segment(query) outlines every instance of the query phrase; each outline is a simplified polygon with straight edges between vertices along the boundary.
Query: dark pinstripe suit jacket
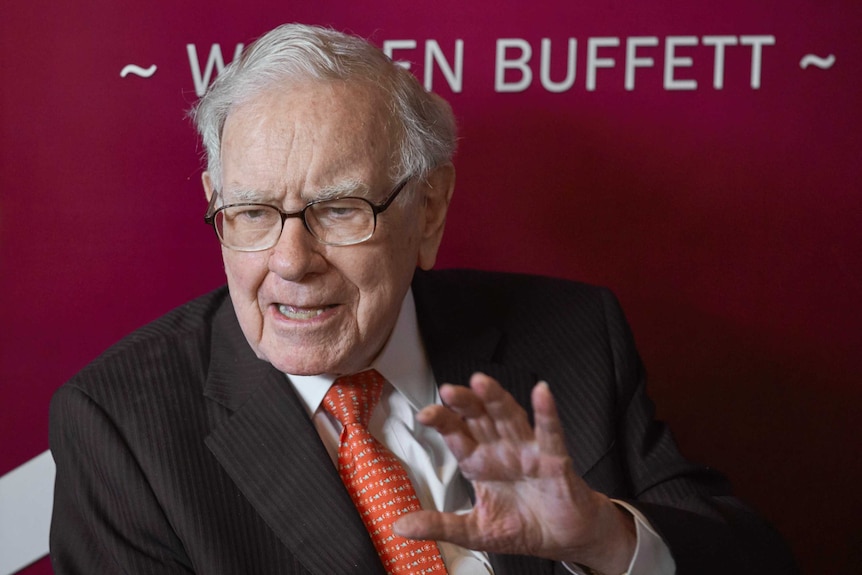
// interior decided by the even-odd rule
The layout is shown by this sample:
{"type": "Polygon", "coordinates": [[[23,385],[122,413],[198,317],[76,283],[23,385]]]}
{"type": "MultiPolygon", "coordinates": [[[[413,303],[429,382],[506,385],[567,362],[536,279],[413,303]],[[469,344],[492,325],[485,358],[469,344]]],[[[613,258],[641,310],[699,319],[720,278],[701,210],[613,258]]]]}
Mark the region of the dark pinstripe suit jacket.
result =
{"type": "MultiPolygon", "coordinates": [[[[231,574],[383,574],[382,568],[368,536],[314,428],[283,374],[254,356],[241,332],[226,290],[222,289],[184,305],[131,335],[101,356],[56,393],[51,406],[51,448],[58,467],[51,532],[51,558],[57,574],[170,573],[231,574]]],[[[793,567],[779,538],[731,497],[722,476],[682,459],[665,427],[653,420],[653,408],[645,394],[643,372],[626,323],[613,296],[606,291],[579,284],[525,276],[453,271],[417,273],[413,286],[421,332],[438,382],[464,383],[478,369],[498,377],[521,404],[528,406],[530,388],[540,378],[548,380],[559,404],[575,468],[594,489],[639,505],[669,544],[681,573],[793,573],[793,567]]],[[[536,558],[504,555],[491,557],[498,575],[563,573],[561,566],[536,558]]]]}

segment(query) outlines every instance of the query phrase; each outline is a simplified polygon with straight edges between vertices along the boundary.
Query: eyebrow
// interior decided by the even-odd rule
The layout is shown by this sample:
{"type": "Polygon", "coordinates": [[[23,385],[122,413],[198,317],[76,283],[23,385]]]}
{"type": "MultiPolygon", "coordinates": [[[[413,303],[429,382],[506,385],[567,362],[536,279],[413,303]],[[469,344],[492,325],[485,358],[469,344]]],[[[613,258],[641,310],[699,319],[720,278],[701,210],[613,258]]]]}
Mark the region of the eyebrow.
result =
{"type": "MultiPolygon", "coordinates": [[[[300,196],[308,203],[350,196],[355,197],[366,197],[370,192],[369,186],[354,177],[330,185],[324,186],[309,194],[304,192],[300,196]]],[[[281,199],[269,191],[263,191],[250,188],[237,188],[226,192],[221,190],[220,194],[224,203],[229,204],[247,203],[277,205],[281,203],[281,199]]]]}
{"type": "Polygon", "coordinates": [[[221,193],[223,201],[230,204],[245,203],[272,203],[272,199],[269,193],[247,188],[241,188],[237,189],[234,189],[229,192],[222,191],[221,193]]]}
{"type": "Polygon", "coordinates": [[[308,201],[320,201],[350,196],[357,197],[363,197],[367,196],[370,190],[366,184],[357,179],[351,178],[328,186],[324,186],[315,192],[313,197],[308,199],[308,201]]]}

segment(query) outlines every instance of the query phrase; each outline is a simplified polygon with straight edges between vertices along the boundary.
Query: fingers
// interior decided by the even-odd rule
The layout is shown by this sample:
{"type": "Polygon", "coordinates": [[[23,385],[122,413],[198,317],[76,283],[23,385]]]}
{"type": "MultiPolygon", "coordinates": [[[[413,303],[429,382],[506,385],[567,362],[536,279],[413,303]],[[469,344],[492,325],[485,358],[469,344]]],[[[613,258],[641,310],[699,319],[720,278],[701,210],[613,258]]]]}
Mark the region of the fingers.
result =
{"type": "Polygon", "coordinates": [[[532,389],[531,400],[534,412],[535,432],[535,438],[541,452],[556,455],[566,455],[565,436],[559,418],[554,399],[546,382],[541,381],[532,389]]]}
{"type": "Polygon", "coordinates": [[[468,457],[476,448],[478,444],[465,421],[456,413],[447,407],[440,405],[432,405],[421,410],[417,415],[417,420],[423,425],[436,429],[442,436],[447,446],[459,462],[468,457]]]}
{"type": "Polygon", "coordinates": [[[445,436],[452,434],[468,435],[474,442],[489,443],[500,440],[523,441],[532,439],[532,433],[525,410],[504,390],[496,380],[484,374],[477,373],[472,376],[469,388],[445,384],[440,389],[440,394],[445,406],[429,407],[419,413],[420,422],[436,429],[445,436]]]}
{"type": "MultiPolygon", "coordinates": [[[[441,398],[448,408],[460,416],[464,422],[471,436],[478,442],[489,443],[499,439],[499,435],[495,427],[495,421],[489,414],[483,398],[474,389],[457,386],[446,385],[440,388],[441,398]]],[[[471,379],[471,383],[478,378],[476,374],[471,379]]]]}
{"type": "Polygon", "coordinates": [[[536,440],[540,452],[557,455],[566,455],[564,436],[553,397],[546,382],[539,382],[532,391],[531,400],[534,413],[535,428],[531,427],[526,412],[515,400],[493,377],[477,372],[470,379],[470,388],[446,384],[439,389],[444,405],[429,406],[420,411],[417,417],[422,424],[433,428],[440,432],[449,447],[459,461],[467,457],[481,444],[488,444],[502,440],[518,443],[536,440]]]}

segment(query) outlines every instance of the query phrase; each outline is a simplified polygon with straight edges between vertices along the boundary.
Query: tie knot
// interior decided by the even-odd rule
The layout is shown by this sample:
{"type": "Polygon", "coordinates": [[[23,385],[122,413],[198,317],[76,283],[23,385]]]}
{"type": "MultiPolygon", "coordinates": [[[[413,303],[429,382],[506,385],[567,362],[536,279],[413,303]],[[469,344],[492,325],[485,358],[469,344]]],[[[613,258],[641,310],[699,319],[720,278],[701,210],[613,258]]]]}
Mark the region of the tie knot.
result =
{"type": "Polygon", "coordinates": [[[335,381],[326,394],[323,401],[325,409],[345,426],[349,424],[359,424],[366,429],[372,412],[380,397],[384,381],[384,377],[375,370],[368,370],[356,374],[340,377],[335,381]]]}

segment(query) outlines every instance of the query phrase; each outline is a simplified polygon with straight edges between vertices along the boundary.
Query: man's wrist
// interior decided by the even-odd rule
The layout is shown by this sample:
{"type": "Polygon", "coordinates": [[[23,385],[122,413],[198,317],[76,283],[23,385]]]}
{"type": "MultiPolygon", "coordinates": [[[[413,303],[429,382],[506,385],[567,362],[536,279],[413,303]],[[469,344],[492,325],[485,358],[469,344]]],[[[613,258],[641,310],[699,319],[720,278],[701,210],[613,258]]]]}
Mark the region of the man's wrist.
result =
{"type": "Polygon", "coordinates": [[[674,575],[676,571],[675,563],[667,545],[648,520],[638,509],[630,503],[622,500],[611,499],[616,505],[627,510],[633,516],[636,528],[637,543],[635,553],[627,568],[628,575],[674,575]]]}
{"type": "Polygon", "coordinates": [[[602,496],[605,500],[603,507],[603,514],[595,524],[605,526],[596,536],[601,545],[591,547],[589,555],[582,554],[579,560],[571,559],[564,563],[568,570],[579,575],[628,575],[632,560],[636,552],[638,543],[637,530],[635,518],[626,506],[618,505],[616,501],[602,496]]]}

